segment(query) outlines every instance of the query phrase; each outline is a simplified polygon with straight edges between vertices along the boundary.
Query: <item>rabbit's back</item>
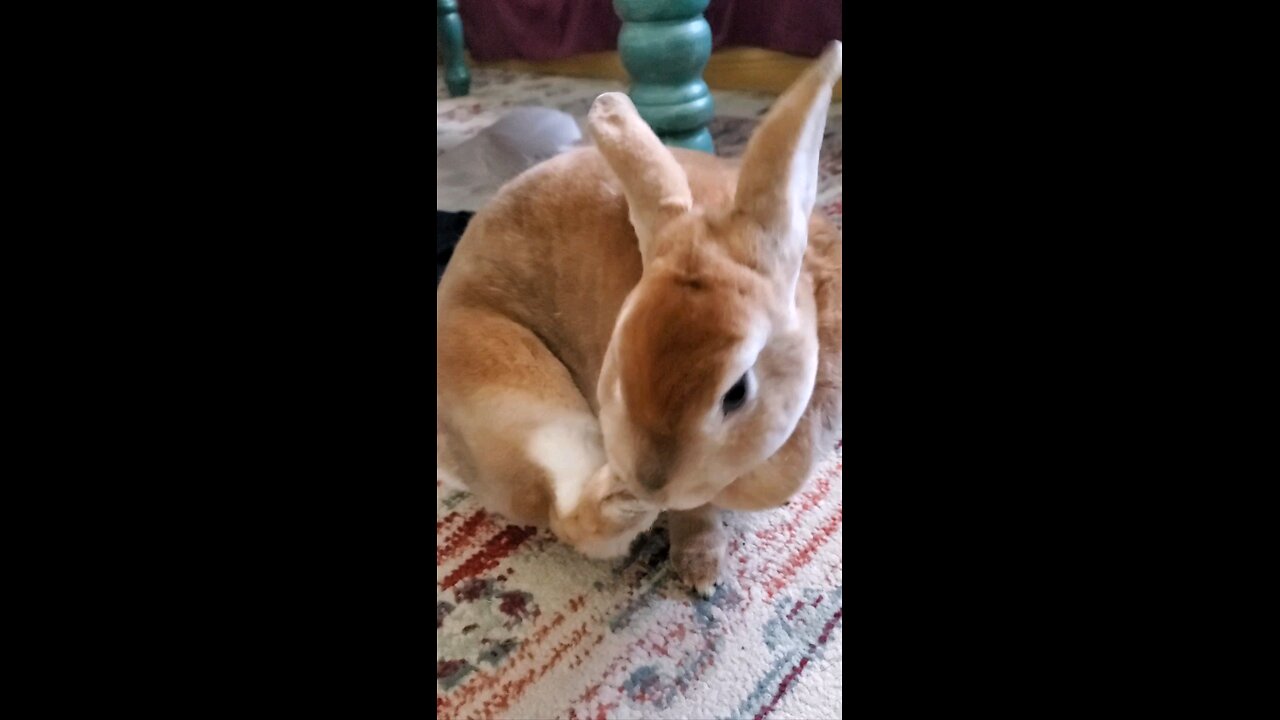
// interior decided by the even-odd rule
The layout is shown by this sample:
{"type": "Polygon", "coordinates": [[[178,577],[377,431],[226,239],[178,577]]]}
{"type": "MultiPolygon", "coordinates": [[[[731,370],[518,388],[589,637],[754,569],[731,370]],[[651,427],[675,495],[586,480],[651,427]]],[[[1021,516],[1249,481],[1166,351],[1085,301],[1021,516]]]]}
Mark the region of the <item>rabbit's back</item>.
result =
{"type": "MultiPolygon", "coordinates": [[[[478,307],[501,313],[533,331],[564,364],[595,410],[595,382],[621,305],[641,276],[641,259],[621,185],[598,151],[592,147],[573,150],[533,167],[507,184],[494,200],[472,219],[445,271],[437,296],[437,313],[445,313],[458,306],[478,307]]],[[[672,152],[688,174],[696,206],[726,208],[732,197],[737,172],[733,163],[703,153],[676,150],[672,152]]]]}

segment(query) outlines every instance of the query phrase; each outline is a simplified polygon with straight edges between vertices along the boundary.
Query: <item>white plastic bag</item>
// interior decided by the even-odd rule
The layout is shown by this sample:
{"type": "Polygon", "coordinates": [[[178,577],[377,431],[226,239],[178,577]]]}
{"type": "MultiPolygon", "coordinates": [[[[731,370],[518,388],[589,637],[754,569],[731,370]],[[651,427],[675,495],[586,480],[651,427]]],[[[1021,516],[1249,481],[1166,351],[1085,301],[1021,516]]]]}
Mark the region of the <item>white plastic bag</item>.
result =
{"type": "Polygon", "coordinates": [[[582,131],[573,116],[557,110],[534,107],[516,107],[474,137],[437,156],[437,210],[450,212],[475,211],[488,202],[502,185],[533,165],[574,147],[582,141],[582,131]]]}

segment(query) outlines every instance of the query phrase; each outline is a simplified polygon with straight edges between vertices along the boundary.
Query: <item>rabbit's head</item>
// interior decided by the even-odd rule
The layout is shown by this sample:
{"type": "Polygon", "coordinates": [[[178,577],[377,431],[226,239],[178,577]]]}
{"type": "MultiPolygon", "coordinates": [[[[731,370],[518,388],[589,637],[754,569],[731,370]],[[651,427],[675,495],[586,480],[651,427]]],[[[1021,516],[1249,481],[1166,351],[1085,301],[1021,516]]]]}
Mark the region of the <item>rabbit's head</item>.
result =
{"type": "Polygon", "coordinates": [[[842,71],[841,44],[836,42],[781,96],[751,138],[743,158],[733,201],[726,207],[695,207],[685,172],[641,118],[626,95],[608,92],[595,100],[587,122],[600,151],[621,181],[642,257],[642,278],[624,303],[613,330],[597,388],[606,452],[622,486],[642,501],[673,509],[688,509],[707,503],[730,483],[776,453],[795,428],[813,391],[819,352],[812,292],[800,276],[816,195],[819,155],[832,88],[842,71]]]}

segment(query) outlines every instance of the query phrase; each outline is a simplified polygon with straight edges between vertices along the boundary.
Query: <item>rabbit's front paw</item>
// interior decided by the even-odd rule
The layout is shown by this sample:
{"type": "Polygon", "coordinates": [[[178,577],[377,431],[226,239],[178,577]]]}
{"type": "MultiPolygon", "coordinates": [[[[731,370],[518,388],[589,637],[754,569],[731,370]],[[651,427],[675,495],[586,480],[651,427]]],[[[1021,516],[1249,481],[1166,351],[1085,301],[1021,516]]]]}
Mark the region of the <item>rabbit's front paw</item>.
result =
{"type": "Polygon", "coordinates": [[[726,533],[715,511],[694,510],[687,513],[672,513],[670,530],[672,563],[679,576],[702,597],[710,597],[719,581],[727,544],[726,533]]]}

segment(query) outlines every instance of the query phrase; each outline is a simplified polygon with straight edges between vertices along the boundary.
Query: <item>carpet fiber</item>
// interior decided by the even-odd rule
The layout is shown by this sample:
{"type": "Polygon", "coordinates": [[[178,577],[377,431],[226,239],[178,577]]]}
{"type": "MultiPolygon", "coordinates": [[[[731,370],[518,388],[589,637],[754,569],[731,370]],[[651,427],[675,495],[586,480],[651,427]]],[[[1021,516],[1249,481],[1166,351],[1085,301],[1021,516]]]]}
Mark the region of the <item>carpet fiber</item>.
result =
{"type": "MultiPolygon", "coordinates": [[[[509,525],[482,510],[468,494],[437,482],[437,715],[442,718],[564,718],[568,720],[607,718],[773,718],[834,719],[842,716],[842,445],[837,446],[812,480],[784,508],[762,513],[726,513],[730,542],[723,580],[710,600],[699,599],[683,587],[668,561],[668,544],[663,521],[641,537],[626,560],[594,561],[578,555],[547,533],[509,525]]],[[[475,133],[513,104],[559,107],[581,118],[597,93],[619,88],[609,82],[570,80],[477,69],[470,96],[450,100],[437,73],[438,153],[475,133]]],[[[716,92],[718,113],[711,127],[720,155],[738,156],[770,97],[716,92]]],[[[842,222],[840,104],[833,104],[823,151],[818,206],[838,224],[842,222]]]]}

